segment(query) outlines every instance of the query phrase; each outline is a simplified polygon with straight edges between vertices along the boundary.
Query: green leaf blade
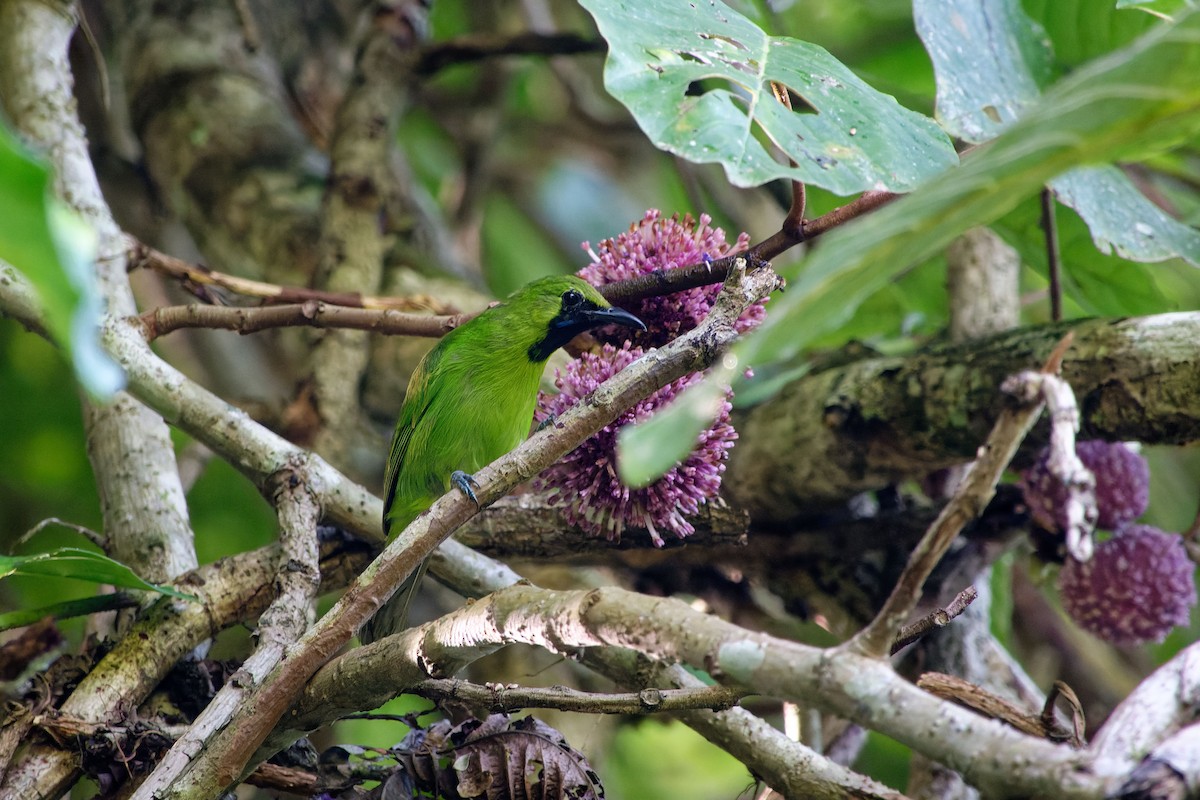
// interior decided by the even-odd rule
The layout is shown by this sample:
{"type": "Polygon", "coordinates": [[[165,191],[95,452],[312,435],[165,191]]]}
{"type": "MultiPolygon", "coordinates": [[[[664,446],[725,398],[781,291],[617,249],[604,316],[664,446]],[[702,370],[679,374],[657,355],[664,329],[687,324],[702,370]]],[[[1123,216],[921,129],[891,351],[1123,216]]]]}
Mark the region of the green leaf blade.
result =
{"type": "Polygon", "coordinates": [[[1051,184],[1061,201],[1075,210],[1087,222],[1096,248],[1107,255],[1113,253],[1130,261],[1155,262],[1177,257],[1182,258],[1195,266],[1200,266],[1200,231],[1174,219],[1145,197],[1125,174],[1113,166],[1077,168],[1056,178],[1051,184]]]}
{"type": "Polygon", "coordinates": [[[154,592],[181,599],[193,600],[197,598],[169,587],[150,583],[142,579],[127,566],[102,554],[80,548],[64,547],[52,551],[24,556],[0,556],[0,579],[14,575],[23,575],[71,578],[101,584],[109,584],[120,587],[154,592]]]}
{"type": "Polygon", "coordinates": [[[99,346],[97,333],[103,305],[95,284],[96,234],[81,218],[52,195],[50,169],[0,123],[0,209],[0,258],[15,267],[36,289],[50,334],[70,354],[77,377],[86,390],[98,398],[107,398],[124,386],[124,375],[118,366],[99,346]]]}
{"type": "Polygon", "coordinates": [[[935,0],[914,0],[913,11],[916,29],[933,63],[937,84],[937,118],[948,132],[969,142],[978,143],[992,139],[1021,116],[1026,108],[1036,102],[1051,73],[1052,55],[1050,43],[1045,31],[1025,14],[1017,0],[1001,0],[980,4],[959,4],[949,8],[935,0]]]}

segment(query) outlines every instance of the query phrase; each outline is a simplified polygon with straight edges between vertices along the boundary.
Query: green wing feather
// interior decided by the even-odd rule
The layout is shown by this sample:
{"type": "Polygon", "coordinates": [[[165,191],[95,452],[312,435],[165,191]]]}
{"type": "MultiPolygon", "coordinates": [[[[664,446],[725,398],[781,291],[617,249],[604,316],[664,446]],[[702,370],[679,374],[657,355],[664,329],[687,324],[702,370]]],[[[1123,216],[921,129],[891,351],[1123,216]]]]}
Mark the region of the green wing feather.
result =
{"type": "MultiPolygon", "coordinates": [[[[387,464],[384,501],[383,524],[385,533],[390,536],[392,532],[390,518],[397,499],[402,499],[405,506],[411,498],[397,498],[397,489],[400,476],[407,462],[409,448],[415,428],[427,415],[437,396],[438,381],[431,381],[431,376],[436,370],[441,358],[443,348],[439,346],[431,350],[419,363],[410,382],[390,446],[387,464]]],[[[396,521],[406,525],[410,520],[396,521]]]]}

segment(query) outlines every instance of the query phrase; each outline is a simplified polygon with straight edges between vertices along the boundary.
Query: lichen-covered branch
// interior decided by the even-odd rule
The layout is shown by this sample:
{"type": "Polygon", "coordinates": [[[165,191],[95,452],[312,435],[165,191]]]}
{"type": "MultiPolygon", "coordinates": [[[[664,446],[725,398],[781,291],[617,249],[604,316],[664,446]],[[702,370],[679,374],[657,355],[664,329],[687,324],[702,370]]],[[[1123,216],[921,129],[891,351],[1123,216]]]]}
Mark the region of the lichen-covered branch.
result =
{"type": "MultiPolygon", "coordinates": [[[[280,547],[270,546],[203,566],[180,580],[179,588],[200,598],[198,603],[163,597],[147,610],[125,636],[92,669],[61,706],[62,713],[90,722],[114,722],[128,709],[138,707],[180,658],[200,644],[233,624],[254,619],[266,609],[272,598],[271,585],[279,563],[280,547]]],[[[24,800],[30,797],[58,797],[78,779],[78,754],[28,742],[16,755],[0,787],[0,800],[24,800]]],[[[356,542],[340,541],[324,546],[320,572],[325,592],[345,586],[370,558],[366,548],[356,542]]]]}
{"type": "Polygon", "coordinates": [[[279,662],[288,646],[298,640],[314,619],[313,605],[320,581],[317,530],[320,508],[307,486],[302,468],[278,473],[274,500],[280,524],[280,546],[273,584],[274,599],[258,620],[256,649],[241,665],[237,679],[228,681],[166,754],[154,770],[132,795],[133,800],[150,800],[169,786],[186,768],[195,754],[202,750],[207,740],[227,724],[244,699],[249,687],[264,677],[279,662]]]}
{"type": "MultiPolygon", "coordinates": [[[[1195,342],[1200,339],[1200,313],[1188,312],[1115,320],[1087,320],[1011,331],[961,344],[935,346],[913,355],[868,359],[814,372],[786,386],[779,394],[733,420],[741,439],[731,454],[725,485],[730,500],[749,511],[756,523],[783,522],[828,503],[840,503],[852,495],[970,460],[1001,410],[997,388],[1006,376],[1043,362],[1067,330],[1074,331],[1075,342],[1064,358],[1062,374],[1074,391],[1081,411],[1083,436],[1159,444],[1177,444],[1200,440],[1200,358],[1196,357],[1195,342]]],[[[1045,436],[1038,428],[1031,437],[1039,447],[1045,436]]]]}
{"type": "MultiPolygon", "coordinates": [[[[395,142],[397,122],[410,94],[410,82],[421,31],[428,27],[424,5],[410,0],[391,0],[377,5],[358,53],[354,77],[335,118],[329,179],[321,214],[320,259],[314,285],[329,292],[378,292],[382,284],[385,257],[399,237],[406,235],[401,224],[408,191],[395,142]]],[[[335,328],[319,335],[309,357],[315,409],[320,420],[313,449],[350,474],[365,474],[349,456],[362,448],[363,426],[359,390],[370,359],[370,343],[365,333],[335,328]]]]}

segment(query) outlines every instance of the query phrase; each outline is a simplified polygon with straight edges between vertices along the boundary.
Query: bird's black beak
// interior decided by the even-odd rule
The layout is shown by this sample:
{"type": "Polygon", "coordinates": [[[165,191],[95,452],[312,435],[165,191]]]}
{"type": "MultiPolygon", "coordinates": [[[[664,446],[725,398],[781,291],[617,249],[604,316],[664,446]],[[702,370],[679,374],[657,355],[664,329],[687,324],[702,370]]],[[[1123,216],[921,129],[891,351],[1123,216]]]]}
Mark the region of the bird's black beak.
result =
{"type": "Polygon", "coordinates": [[[531,360],[536,362],[545,361],[554,350],[566,344],[577,335],[586,331],[610,325],[617,325],[646,330],[646,325],[637,317],[625,310],[615,307],[587,307],[574,309],[567,313],[562,313],[551,322],[545,336],[531,347],[528,352],[531,360]]]}
{"type": "Polygon", "coordinates": [[[647,329],[645,324],[637,317],[629,312],[617,307],[608,307],[606,308],[589,309],[581,313],[581,317],[587,321],[589,328],[601,327],[607,325],[620,325],[626,327],[636,328],[643,331],[647,329]]]}

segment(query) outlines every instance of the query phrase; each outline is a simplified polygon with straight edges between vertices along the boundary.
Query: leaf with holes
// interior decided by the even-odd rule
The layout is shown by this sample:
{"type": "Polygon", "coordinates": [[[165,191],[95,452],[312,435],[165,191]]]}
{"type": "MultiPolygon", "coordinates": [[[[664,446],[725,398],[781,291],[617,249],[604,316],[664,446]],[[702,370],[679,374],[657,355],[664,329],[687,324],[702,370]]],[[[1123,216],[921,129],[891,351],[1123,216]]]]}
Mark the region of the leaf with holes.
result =
{"type": "Polygon", "coordinates": [[[606,88],[632,112],[639,125],[656,146],[697,163],[720,163],[735,186],[753,186],[778,178],[801,180],[844,195],[872,189],[906,192],[958,162],[948,138],[932,120],[902,107],[890,96],[875,91],[820,46],[790,38],[769,36],[751,21],[719,1],[664,0],[634,3],[611,0],[582,0],[610,47],[604,73],[606,88]],[[787,86],[793,98],[791,111],[773,97],[771,82],[787,86]],[[794,167],[777,161],[765,145],[769,141],[796,163],[794,167]]]}
{"type": "Polygon", "coordinates": [[[1054,180],[1051,184],[1062,202],[1075,209],[1087,223],[1097,249],[1106,254],[1115,252],[1120,257],[1139,262],[1153,262],[1180,257],[1195,266],[1200,266],[1200,231],[1178,221],[1163,211],[1143,195],[1124,172],[1112,165],[1074,169],[1054,180]]]}
{"type": "MultiPolygon", "coordinates": [[[[1160,28],[1121,51],[1076,72],[1049,89],[1020,119],[944,178],[826,235],[799,267],[780,268],[789,284],[787,293],[773,298],[769,318],[733,348],[740,364],[753,367],[790,360],[820,336],[841,326],[864,300],[903,271],[937,253],[970,226],[990,224],[1039,191],[1046,182],[1074,167],[1143,157],[1169,149],[1200,134],[1200,53],[1200,8],[1180,13],[1177,24],[1160,28]]],[[[622,441],[622,448],[652,448],[655,442],[637,442],[633,438],[668,431],[678,437],[680,428],[663,422],[649,432],[633,429],[622,441]]],[[[691,414],[684,394],[659,414],[691,414]]],[[[705,391],[704,385],[695,385],[688,392],[705,391]]]]}

